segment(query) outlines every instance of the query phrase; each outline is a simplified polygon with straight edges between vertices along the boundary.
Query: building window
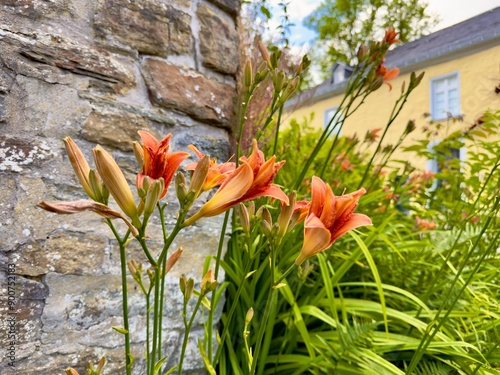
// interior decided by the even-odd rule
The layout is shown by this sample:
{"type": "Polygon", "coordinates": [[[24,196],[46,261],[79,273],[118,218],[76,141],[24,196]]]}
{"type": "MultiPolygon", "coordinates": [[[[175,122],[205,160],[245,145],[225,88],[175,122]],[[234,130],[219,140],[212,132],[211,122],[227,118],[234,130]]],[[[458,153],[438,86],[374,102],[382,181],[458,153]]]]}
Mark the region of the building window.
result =
{"type": "MultiPolygon", "coordinates": [[[[459,148],[451,147],[446,147],[446,149],[440,149],[439,141],[432,141],[427,146],[428,150],[434,155],[434,158],[427,160],[426,165],[426,170],[431,171],[434,173],[440,173],[445,169],[456,168],[451,161],[454,160],[459,160],[461,167],[466,158],[466,148],[464,147],[459,148]]],[[[441,180],[435,180],[431,190],[441,187],[441,180]]]]}
{"type": "Polygon", "coordinates": [[[435,78],[431,80],[431,110],[432,120],[440,120],[447,119],[450,115],[455,117],[460,115],[460,103],[459,80],[459,74],[458,72],[435,78]]]}
{"type": "Polygon", "coordinates": [[[335,115],[336,112],[338,108],[338,106],[334,107],[332,107],[325,110],[324,115],[324,121],[323,128],[325,129],[330,123],[331,121],[331,127],[329,128],[335,127],[331,134],[332,135],[339,134],[340,136],[340,129],[342,124],[341,121],[339,121],[341,113],[338,113],[336,116],[335,115]],[[334,116],[336,117],[332,121],[332,119],[334,116]]]}

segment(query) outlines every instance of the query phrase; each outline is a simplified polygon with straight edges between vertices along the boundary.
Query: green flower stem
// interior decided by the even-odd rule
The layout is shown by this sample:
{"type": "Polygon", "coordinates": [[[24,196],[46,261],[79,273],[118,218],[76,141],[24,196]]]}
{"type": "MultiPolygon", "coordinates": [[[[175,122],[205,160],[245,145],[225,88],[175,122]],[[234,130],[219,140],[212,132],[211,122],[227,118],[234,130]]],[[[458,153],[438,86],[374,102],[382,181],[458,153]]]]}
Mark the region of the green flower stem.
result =
{"type": "MultiPolygon", "coordinates": [[[[216,353],[212,363],[217,364],[223,349],[225,340],[229,332],[230,322],[231,322],[237,307],[239,298],[244,288],[245,283],[241,282],[238,286],[230,311],[229,311],[226,323],[224,324],[224,328],[220,338],[220,342],[216,353]]],[[[251,257],[245,266],[245,269],[243,275],[246,276],[250,270],[253,260],[255,257],[251,257]]],[[[259,254],[260,252],[259,250],[255,255],[259,254]]]]}
{"type": "MultiPolygon", "coordinates": [[[[212,347],[213,343],[212,336],[213,327],[214,311],[216,309],[214,296],[217,289],[214,289],[212,293],[210,304],[210,309],[208,317],[207,330],[207,356],[210,360],[212,357],[212,347]]],[[[224,237],[229,219],[230,211],[229,209],[225,214],[223,224],[221,230],[219,241],[217,254],[216,259],[214,272],[214,276],[215,280],[218,280],[218,277],[220,265],[220,261],[222,257],[222,253],[224,241],[224,237]]]]}
{"type": "Polygon", "coordinates": [[[280,125],[281,125],[281,119],[283,110],[283,106],[280,106],[279,109],[278,114],[278,118],[275,131],[275,137],[274,142],[272,155],[276,155],[278,141],[280,125]]]}
{"type": "Polygon", "coordinates": [[[270,281],[271,279],[269,292],[265,308],[264,313],[261,320],[258,332],[255,346],[255,350],[253,354],[253,358],[250,371],[250,375],[254,375],[256,371],[257,367],[257,363],[260,358],[260,352],[264,334],[269,323],[268,320],[270,315],[271,309],[273,304],[276,304],[277,300],[276,288],[275,287],[278,283],[275,282],[275,273],[276,261],[275,263],[276,255],[276,247],[273,240],[271,243],[270,260],[270,268],[271,274],[270,281]]]}
{"type": "MultiPolygon", "coordinates": [[[[165,295],[165,276],[167,275],[162,275],[161,280],[160,302],[160,306],[159,310],[161,314],[160,323],[160,329],[158,333],[158,344],[159,342],[158,351],[158,358],[161,359],[162,348],[161,344],[162,340],[162,323],[163,311],[165,295]]],[[[164,210],[167,204],[161,205],[158,201],[157,206],[159,213],[161,224],[163,236],[164,244],[168,241],[166,226],[164,215],[164,210]]],[[[167,254],[163,260],[161,266],[162,274],[166,268],[167,254]]]]}
{"type": "Polygon", "coordinates": [[[297,266],[294,262],[285,272],[274,284],[273,287],[274,288],[284,280],[297,266]]]}
{"type": "Polygon", "coordinates": [[[246,121],[246,115],[249,103],[249,102],[256,87],[254,84],[250,89],[247,90],[245,98],[243,103],[242,104],[242,108],[240,116],[239,132],[237,140],[236,151],[236,166],[238,166],[239,160],[239,158],[241,154],[241,143],[243,135],[244,127],[244,125],[246,121]]]}
{"type": "Polygon", "coordinates": [[[183,343],[180,356],[178,367],[178,375],[182,375],[182,370],[185,353],[187,346],[190,331],[192,326],[198,310],[201,304],[204,295],[200,294],[199,296],[193,312],[188,323],[186,316],[187,312],[187,305],[188,301],[185,301],[183,308],[183,317],[185,328],[183,343]]]}
{"type": "Polygon", "coordinates": [[[122,304],[123,322],[124,326],[122,327],[127,331],[124,335],[125,341],[126,375],[131,375],[131,364],[130,341],[129,323],[128,312],[128,301],[127,278],[126,246],[128,238],[130,233],[128,230],[123,239],[120,236],[111,220],[112,219],[106,219],[108,224],[116,238],[119,244],[120,256],[121,273],[122,285],[122,304]]]}
{"type": "Polygon", "coordinates": [[[150,343],[150,310],[151,306],[150,305],[150,300],[151,288],[150,286],[149,290],[146,295],[146,360],[147,370],[146,374],[150,375],[151,369],[151,355],[149,343],[150,343]]]}

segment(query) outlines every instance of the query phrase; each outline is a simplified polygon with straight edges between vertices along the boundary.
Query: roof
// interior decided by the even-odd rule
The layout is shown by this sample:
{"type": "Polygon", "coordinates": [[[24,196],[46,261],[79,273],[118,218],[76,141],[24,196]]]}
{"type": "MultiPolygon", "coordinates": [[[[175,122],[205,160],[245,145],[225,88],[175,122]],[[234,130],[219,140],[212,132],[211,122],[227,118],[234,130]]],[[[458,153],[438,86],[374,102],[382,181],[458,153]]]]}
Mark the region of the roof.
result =
{"type": "MultiPolygon", "coordinates": [[[[404,44],[387,53],[385,63],[389,68],[398,67],[402,73],[436,64],[492,47],[500,45],[500,6],[491,10],[457,24],[404,44]]],[[[322,83],[289,100],[285,106],[289,107],[301,103],[310,103],[331,97],[342,93],[346,85],[346,82],[331,85],[332,80],[328,79],[322,83]]]]}

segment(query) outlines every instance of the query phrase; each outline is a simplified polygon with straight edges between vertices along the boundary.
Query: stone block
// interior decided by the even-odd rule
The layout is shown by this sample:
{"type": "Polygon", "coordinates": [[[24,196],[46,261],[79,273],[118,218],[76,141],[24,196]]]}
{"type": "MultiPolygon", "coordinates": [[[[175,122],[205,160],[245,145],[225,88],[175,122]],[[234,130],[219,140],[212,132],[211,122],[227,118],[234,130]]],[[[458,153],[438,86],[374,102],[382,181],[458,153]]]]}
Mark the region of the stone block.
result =
{"type": "Polygon", "coordinates": [[[233,16],[235,16],[240,13],[241,4],[241,0],[207,0],[227,12],[233,16]]]}
{"type": "Polygon", "coordinates": [[[151,101],[155,104],[165,108],[178,110],[188,114],[198,120],[218,125],[229,126],[233,118],[235,89],[230,86],[209,79],[192,70],[186,70],[164,61],[148,57],[143,63],[142,70],[149,92],[151,101]]]}
{"type": "Polygon", "coordinates": [[[235,74],[238,68],[239,54],[239,37],[233,20],[229,18],[217,13],[205,5],[200,4],[197,10],[197,14],[200,24],[200,48],[203,59],[203,65],[226,74],[235,74]]]}
{"type": "Polygon", "coordinates": [[[109,146],[120,149],[124,151],[132,151],[132,141],[139,141],[138,130],[146,130],[152,132],[147,119],[138,115],[126,111],[110,108],[98,108],[93,110],[83,124],[82,137],[91,142],[105,146],[109,146]]]}
{"type": "Polygon", "coordinates": [[[112,36],[122,43],[133,48],[142,54],[147,54],[164,56],[171,53],[180,54],[193,53],[193,39],[191,31],[191,16],[163,2],[156,0],[139,0],[135,1],[119,0],[105,0],[96,12],[95,25],[98,32],[104,36],[112,36]]]}

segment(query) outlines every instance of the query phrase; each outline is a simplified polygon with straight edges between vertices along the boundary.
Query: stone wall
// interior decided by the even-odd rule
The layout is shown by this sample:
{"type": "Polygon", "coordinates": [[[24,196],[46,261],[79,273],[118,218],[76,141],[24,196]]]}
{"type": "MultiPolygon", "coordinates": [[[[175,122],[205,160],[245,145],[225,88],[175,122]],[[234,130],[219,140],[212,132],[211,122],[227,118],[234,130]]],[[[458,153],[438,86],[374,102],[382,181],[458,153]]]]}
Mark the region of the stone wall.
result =
{"type": "MultiPolygon", "coordinates": [[[[134,181],[137,168],[131,149],[131,141],[138,140],[137,131],[143,129],[160,136],[173,132],[173,150],[182,151],[192,143],[205,152],[224,160],[230,155],[230,133],[235,119],[236,79],[239,69],[238,32],[239,0],[2,0],[0,5],[0,222],[0,281],[2,288],[0,308],[0,374],[61,374],[69,364],[81,372],[89,360],[96,362],[103,354],[108,357],[107,374],[123,374],[123,338],[109,327],[120,324],[121,304],[118,249],[109,231],[97,215],[59,216],[35,208],[38,201],[74,200],[86,198],[73,173],[64,150],[62,137],[71,136],[91,161],[91,150],[97,142],[113,153],[130,181],[134,181]],[[9,264],[14,266],[16,306],[10,311],[8,303],[7,273],[9,264]],[[9,363],[8,318],[15,318],[15,370],[9,363]]],[[[165,351],[172,365],[178,352],[181,329],[179,277],[183,272],[200,280],[203,258],[216,250],[221,219],[201,220],[199,226],[183,232],[173,246],[183,246],[183,255],[169,278],[169,300],[165,314],[170,329],[165,334],[165,351]]],[[[144,332],[143,301],[135,288],[130,288],[131,324],[134,332],[144,332]]],[[[203,366],[192,345],[185,373],[198,373],[203,366]]],[[[167,196],[170,206],[167,223],[172,226],[177,205],[172,187],[167,196]]],[[[132,336],[134,356],[142,357],[144,334],[132,336]]],[[[154,220],[149,232],[153,244],[159,246],[160,225],[154,220]]],[[[133,245],[128,256],[139,261],[145,259],[133,245]]],[[[200,319],[193,336],[203,334],[200,319]]],[[[140,360],[133,369],[135,374],[142,374],[140,360]]]]}

